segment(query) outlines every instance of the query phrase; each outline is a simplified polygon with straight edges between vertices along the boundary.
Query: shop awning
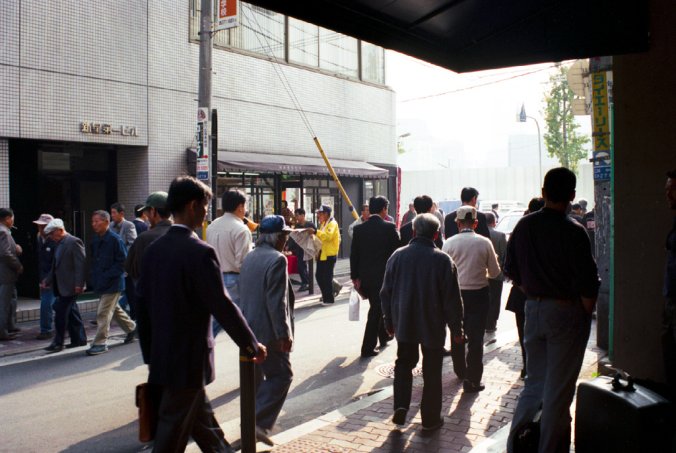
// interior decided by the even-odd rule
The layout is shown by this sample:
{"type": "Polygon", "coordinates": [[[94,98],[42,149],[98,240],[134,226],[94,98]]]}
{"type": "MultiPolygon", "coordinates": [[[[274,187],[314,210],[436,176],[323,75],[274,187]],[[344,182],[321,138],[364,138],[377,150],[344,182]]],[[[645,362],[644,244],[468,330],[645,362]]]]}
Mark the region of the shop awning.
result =
{"type": "MultiPolygon", "coordinates": [[[[304,156],[261,153],[250,153],[238,151],[218,150],[218,172],[230,171],[306,175],[316,175],[329,176],[329,172],[320,156],[304,156]]],[[[348,177],[387,178],[389,173],[387,169],[378,167],[363,161],[339,159],[330,159],[331,164],[338,175],[348,177]]],[[[194,167],[195,150],[190,148],[189,153],[190,165],[194,167]]]]}

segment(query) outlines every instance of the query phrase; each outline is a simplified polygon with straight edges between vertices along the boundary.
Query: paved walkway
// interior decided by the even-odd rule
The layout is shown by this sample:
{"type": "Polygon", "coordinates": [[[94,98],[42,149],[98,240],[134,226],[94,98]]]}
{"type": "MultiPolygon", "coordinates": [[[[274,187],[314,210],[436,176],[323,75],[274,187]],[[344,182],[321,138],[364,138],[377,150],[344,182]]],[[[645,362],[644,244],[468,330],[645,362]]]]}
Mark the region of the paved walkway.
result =
{"type": "MultiPolygon", "coordinates": [[[[278,453],[325,452],[337,453],[366,452],[500,452],[505,451],[506,434],[514,412],[518,396],[523,387],[523,381],[518,378],[521,368],[521,356],[518,342],[513,339],[498,339],[496,345],[489,346],[484,357],[485,370],[483,379],[487,389],[477,394],[464,394],[461,383],[452,372],[450,357],[444,360],[443,379],[444,394],[442,412],[445,416],[445,424],[441,429],[431,434],[422,433],[418,404],[422,393],[422,377],[414,378],[412,405],[409,411],[407,425],[400,428],[391,422],[393,408],[392,387],[385,389],[361,401],[289,431],[281,433],[273,437],[277,444],[271,451],[278,453]]],[[[584,361],[581,379],[590,379],[596,370],[597,363],[605,353],[595,347],[595,332],[592,333],[584,361]]]]}

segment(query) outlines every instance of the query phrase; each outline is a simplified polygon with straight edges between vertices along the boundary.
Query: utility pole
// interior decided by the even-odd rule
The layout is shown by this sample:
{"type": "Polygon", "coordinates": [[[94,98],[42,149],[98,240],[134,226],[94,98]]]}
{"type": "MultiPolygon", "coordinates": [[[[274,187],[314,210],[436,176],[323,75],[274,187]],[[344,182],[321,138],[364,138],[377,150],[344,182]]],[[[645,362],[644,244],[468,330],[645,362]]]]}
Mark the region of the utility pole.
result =
{"type": "MultiPolygon", "coordinates": [[[[198,94],[198,110],[203,112],[202,117],[204,121],[198,124],[198,133],[202,134],[202,137],[198,137],[197,175],[199,179],[210,185],[211,180],[210,175],[217,170],[210,164],[209,151],[216,152],[210,146],[208,121],[211,117],[212,75],[212,42],[213,32],[212,28],[213,16],[213,0],[201,0],[200,33],[199,71],[198,94]],[[206,174],[200,171],[200,164],[205,165],[207,169],[206,174]],[[201,150],[199,145],[201,140],[201,150]]],[[[212,210],[209,215],[210,220],[215,213],[212,210]]],[[[198,114],[198,122],[200,118],[198,114]]]]}

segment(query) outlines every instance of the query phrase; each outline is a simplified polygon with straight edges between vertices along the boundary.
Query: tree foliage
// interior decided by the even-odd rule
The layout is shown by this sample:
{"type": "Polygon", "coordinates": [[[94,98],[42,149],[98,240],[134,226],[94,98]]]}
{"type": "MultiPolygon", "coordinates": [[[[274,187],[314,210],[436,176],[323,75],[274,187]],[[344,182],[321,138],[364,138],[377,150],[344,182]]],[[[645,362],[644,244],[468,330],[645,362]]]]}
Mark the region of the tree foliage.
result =
{"type": "Polygon", "coordinates": [[[586,157],[588,153],[584,147],[589,141],[589,136],[581,135],[576,131],[579,127],[575,120],[572,109],[572,101],[576,96],[570,87],[567,78],[568,68],[559,65],[559,72],[551,76],[549,92],[545,94],[545,109],[546,131],[544,135],[545,144],[549,155],[558,159],[561,165],[577,173],[578,161],[586,157]]]}

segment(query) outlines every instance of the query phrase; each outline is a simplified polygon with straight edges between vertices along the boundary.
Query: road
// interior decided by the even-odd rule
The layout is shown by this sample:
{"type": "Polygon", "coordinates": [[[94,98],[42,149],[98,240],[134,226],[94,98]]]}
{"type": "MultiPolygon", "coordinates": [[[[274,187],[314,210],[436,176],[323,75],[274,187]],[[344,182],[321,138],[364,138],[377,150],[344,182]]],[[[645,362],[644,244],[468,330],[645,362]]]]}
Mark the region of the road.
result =
{"type": "MultiPolygon", "coordinates": [[[[127,345],[115,344],[106,355],[87,357],[82,348],[54,355],[38,352],[0,361],[0,452],[136,452],[149,447],[137,442],[136,409],[134,403],[134,387],[146,379],[147,370],[141,359],[138,343],[127,345]]],[[[360,323],[347,321],[347,299],[342,297],[334,307],[312,306],[296,312],[296,340],[291,358],[294,371],[294,381],[275,431],[283,431],[330,412],[374,391],[392,385],[392,380],[382,375],[382,370],[393,364],[396,354],[396,344],[386,348],[378,357],[363,360],[359,355],[368,304],[362,303],[360,323]]],[[[237,349],[225,333],[216,338],[216,381],[207,387],[217,418],[230,441],[239,438],[239,377],[237,349]]],[[[513,316],[501,316],[500,329],[513,329],[513,316]]]]}

